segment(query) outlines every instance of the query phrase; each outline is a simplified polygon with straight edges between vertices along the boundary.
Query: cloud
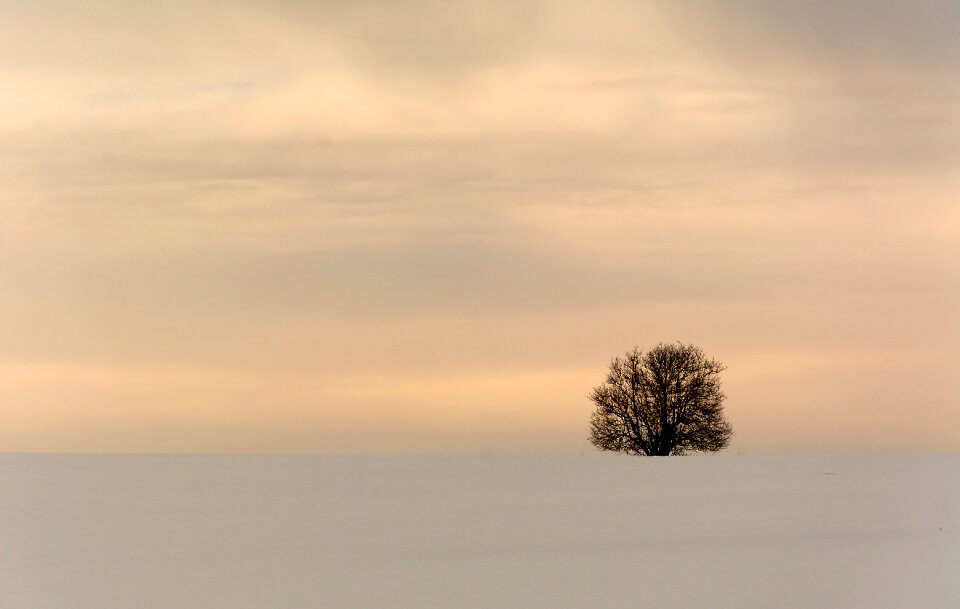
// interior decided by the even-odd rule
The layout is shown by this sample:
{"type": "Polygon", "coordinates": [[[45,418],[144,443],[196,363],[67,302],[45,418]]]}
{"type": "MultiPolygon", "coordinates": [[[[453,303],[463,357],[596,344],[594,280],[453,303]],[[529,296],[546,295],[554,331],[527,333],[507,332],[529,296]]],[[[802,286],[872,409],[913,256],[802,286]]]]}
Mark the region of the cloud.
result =
{"type": "Polygon", "coordinates": [[[863,66],[896,68],[901,70],[918,70],[929,73],[955,70],[960,58],[960,47],[954,29],[960,14],[956,4],[947,0],[928,0],[907,4],[892,0],[876,2],[872,1],[835,2],[816,0],[809,2],[742,0],[729,1],[700,0],[686,3],[660,3],[657,8],[673,19],[672,24],[688,33],[688,39],[703,49],[740,65],[776,69],[777,65],[794,69],[803,66],[856,79],[857,74],[867,81],[873,76],[891,74],[883,69],[864,73],[863,66]]]}
{"type": "MultiPolygon", "coordinates": [[[[958,216],[955,211],[960,140],[953,5],[926,2],[914,12],[894,3],[676,3],[264,2],[237,3],[14,3],[0,27],[0,75],[11,94],[0,97],[0,257],[1,359],[20,371],[42,367],[48,376],[9,390],[54,410],[56,396],[42,386],[62,373],[61,389],[77,379],[77,403],[90,408],[102,398],[127,413],[146,395],[129,389],[141,381],[172,400],[178,391],[197,391],[191,404],[227,404],[251,388],[238,377],[263,378],[287,368],[327,382],[363,362],[397,371],[411,409],[418,384],[443,394],[445,377],[471,376],[468,388],[533,369],[584,370],[629,347],[676,338],[697,342],[735,366],[765,370],[762,358],[835,361],[872,351],[910,371],[924,370],[924,349],[943,356],[930,382],[947,385],[957,336],[958,216]]],[[[763,427],[762,404],[777,392],[744,373],[744,416],[763,427]]],[[[795,417],[818,395],[800,370],[784,383],[797,391],[786,409],[795,417]]],[[[377,394],[342,387],[341,403],[366,408],[390,394],[384,385],[377,394]]],[[[288,405],[310,401],[270,380],[257,390],[288,405]]],[[[843,370],[817,369],[815,382],[849,391],[843,370]]],[[[194,437],[189,421],[166,421],[170,434],[194,437]]],[[[583,400],[580,376],[562,389],[583,400]]],[[[322,420],[299,421],[325,438],[322,420]]]]}
{"type": "Polygon", "coordinates": [[[416,0],[399,4],[367,0],[353,1],[341,0],[307,3],[284,0],[263,2],[256,0],[248,4],[259,11],[308,31],[335,39],[346,54],[362,68],[387,71],[402,70],[448,77],[492,66],[515,62],[533,48],[538,37],[541,15],[545,8],[539,1],[517,3],[504,0],[485,2],[473,0],[416,0]]]}

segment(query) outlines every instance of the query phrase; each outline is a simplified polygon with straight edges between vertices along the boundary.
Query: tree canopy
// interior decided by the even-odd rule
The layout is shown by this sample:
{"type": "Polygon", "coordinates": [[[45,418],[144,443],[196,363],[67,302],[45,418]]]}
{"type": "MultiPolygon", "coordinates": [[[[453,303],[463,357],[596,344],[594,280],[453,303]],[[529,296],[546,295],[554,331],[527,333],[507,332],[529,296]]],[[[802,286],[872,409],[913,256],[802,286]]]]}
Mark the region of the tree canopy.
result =
{"type": "Polygon", "coordinates": [[[692,345],[662,343],[645,353],[636,348],[612,360],[605,382],[593,390],[590,399],[597,406],[591,417],[591,442],[600,450],[651,456],[679,455],[699,451],[718,451],[727,446],[734,432],[723,414],[723,403],[726,397],[721,390],[720,374],[725,368],[722,364],[706,356],[701,349],[692,345]]]}

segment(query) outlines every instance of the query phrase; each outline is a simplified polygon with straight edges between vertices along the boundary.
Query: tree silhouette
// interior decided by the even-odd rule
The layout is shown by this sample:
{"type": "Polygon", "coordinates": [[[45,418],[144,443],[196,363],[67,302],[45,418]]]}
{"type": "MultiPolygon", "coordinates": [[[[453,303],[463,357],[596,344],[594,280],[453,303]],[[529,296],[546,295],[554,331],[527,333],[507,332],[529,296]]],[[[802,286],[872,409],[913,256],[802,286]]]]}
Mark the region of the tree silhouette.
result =
{"type": "Polygon", "coordinates": [[[591,418],[591,443],[601,450],[651,456],[679,455],[696,451],[717,451],[727,446],[733,434],[732,428],[724,416],[722,406],[725,396],[721,390],[720,374],[725,368],[721,363],[707,358],[699,348],[692,345],[662,343],[645,353],[636,348],[626,353],[625,357],[613,359],[605,382],[594,389],[590,397],[596,408],[591,418]]]}

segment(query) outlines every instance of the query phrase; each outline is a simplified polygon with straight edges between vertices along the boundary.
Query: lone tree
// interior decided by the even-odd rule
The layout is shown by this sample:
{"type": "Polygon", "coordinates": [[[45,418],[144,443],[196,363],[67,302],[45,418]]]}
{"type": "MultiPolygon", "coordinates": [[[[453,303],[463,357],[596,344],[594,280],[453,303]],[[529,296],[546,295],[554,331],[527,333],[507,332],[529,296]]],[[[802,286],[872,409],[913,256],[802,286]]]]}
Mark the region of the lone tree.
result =
{"type": "Polygon", "coordinates": [[[726,396],[721,391],[720,374],[725,368],[721,363],[707,358],[698,347],[691,345],[662,343],[645,353],[636,348],[626,353],[625,358],[613,358],[605,383],[595,388],[589,398],[597,406],[591,418],[591,443],[601,450],[651,456],[681,455],[692,451],[718,451],[727,446],[734,432],[723,414],[722,404],[726,396]]]}

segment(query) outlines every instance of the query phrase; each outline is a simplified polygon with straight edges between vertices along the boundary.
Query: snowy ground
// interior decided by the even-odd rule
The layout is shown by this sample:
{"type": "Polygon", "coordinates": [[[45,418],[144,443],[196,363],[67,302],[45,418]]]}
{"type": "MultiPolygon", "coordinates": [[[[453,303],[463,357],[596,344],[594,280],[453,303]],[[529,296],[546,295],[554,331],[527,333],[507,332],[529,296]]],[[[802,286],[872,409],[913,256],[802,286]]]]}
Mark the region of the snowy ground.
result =
{"type": "Polygon", "coordinates": [[[581,458],[0,455],[0,607],[7,609],[90,609],[507,608],[588,609],[597,607],[678,608],[955,609],[960,606],[960,455],[903,456],[879,455],[751,457],[721,456],[654,459],[587,457],[581,458]]]}

